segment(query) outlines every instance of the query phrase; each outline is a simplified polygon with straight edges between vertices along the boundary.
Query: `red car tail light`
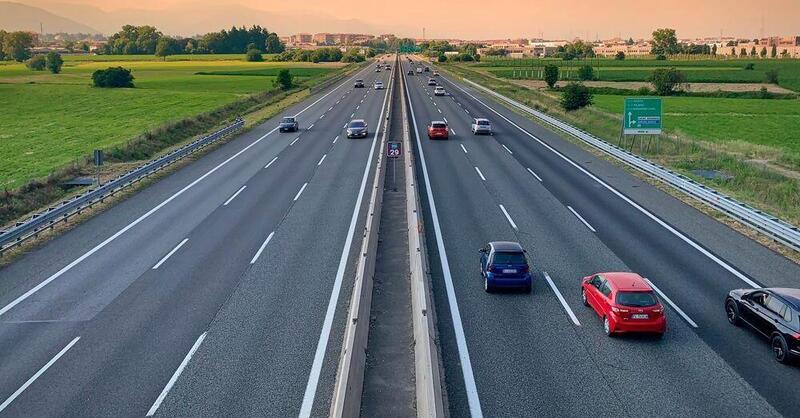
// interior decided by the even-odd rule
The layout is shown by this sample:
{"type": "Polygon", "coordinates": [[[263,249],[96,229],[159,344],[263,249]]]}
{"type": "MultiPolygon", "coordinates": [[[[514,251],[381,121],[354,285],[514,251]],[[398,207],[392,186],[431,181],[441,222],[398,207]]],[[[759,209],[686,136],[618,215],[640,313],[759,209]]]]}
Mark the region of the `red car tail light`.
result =
{"type": "Polygon", "coordinates": [[[792,334],[792,336],[795,340],[800,341],[800,333],[796,333],[792,334]]]}
{"type": "Polygon", "coordinates": [[[523,273],[528,273],[529,271],[529,266],[525,266],[521,268],[520,267],[520,272],[523,273]]]}

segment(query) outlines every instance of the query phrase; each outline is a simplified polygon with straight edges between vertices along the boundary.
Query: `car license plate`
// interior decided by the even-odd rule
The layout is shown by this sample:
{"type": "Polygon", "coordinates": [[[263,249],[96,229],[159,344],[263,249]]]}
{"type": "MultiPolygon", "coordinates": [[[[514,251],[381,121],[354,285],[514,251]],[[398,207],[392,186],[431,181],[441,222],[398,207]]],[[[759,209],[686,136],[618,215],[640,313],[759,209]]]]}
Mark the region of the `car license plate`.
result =
{"type": "Polygon", "coordinates": [[[503,269],[503,273],[509,274],[510,273],[517,273],[517,270],[515,269],[503,269]]]}
{"type": "Polygon", "coordinates": [[[630,317],[632,317],[632,319],[647,319],[650,317],[646,314],[634,314],[630,317]]]}

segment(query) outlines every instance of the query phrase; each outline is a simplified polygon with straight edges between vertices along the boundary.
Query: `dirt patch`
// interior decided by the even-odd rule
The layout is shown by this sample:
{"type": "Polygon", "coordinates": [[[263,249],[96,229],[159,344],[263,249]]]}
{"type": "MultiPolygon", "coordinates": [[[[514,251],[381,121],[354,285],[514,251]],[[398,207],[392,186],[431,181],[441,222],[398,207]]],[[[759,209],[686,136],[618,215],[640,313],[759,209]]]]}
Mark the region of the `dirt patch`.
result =
{"type": "MultiPolygon", "coordinates": [[[[791,90],[773,84],[759,83],[689,83],[684,85],[684,90],[690,92],[714,92],[718,91],[733,92],[737,92],[760,91],[762,87],[766,87],[768,91],[772,93],[792,94],[796,93],[791,90]]],[[[585,81],[584,84],[590,87],[601,87],[623,89],[636,90],[642,87],[647,87],[652,89],[652,85],[648,82],[624,82],[602,81],[585,81]]],[[[545,81],[539,80],[509,80],[508,81],[525,87],[542,89],[546,87],[545,81]]],[[[564,86],[567,82],[563,81],[559,81],[556,86],[564,86]]]]}

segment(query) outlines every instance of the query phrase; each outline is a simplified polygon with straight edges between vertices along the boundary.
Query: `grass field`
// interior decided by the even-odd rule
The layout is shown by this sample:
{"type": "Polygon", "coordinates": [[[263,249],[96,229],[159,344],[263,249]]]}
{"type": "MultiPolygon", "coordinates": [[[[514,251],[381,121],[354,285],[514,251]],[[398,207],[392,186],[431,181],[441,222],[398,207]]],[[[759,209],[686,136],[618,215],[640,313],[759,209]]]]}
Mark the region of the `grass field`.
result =
{"type": "Polygon", "coordinates": [[[33,179],[45,177],[54,169],[91,154],[92,150],[119,145],[142,133],[168,122],[175,121],[215,109],[249,95],[273,89],[274,75],[279,68],[288,68],[301,81],[329,72],[342,64],[325,64],[272,62],[252,63],[236,60],[218,60],[218,56],[208,56],[211,60],[126,61],[96,61],[97,56],[89,60],[75,60],[73,55],[66,60],[62,73],[57,75],[29,70],[22,64],[0,64],[0,96],[5,104],[0,116],[0,189],[13,190],[33,179]],[[101,89],[91,87],[91,74],[94,70],[120,65],[133,71],[136,89],[101,89]]]}

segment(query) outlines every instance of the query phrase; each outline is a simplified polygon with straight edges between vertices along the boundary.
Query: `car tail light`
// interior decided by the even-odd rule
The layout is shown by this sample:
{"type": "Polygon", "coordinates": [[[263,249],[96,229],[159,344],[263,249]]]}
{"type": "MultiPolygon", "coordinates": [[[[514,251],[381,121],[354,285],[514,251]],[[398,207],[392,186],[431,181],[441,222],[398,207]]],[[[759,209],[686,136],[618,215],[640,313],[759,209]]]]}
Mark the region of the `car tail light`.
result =
{"type": "Polygon", "coordinates": [[[657,307],[653,309],[652,310],[653,313],[662,313],[663,311],[663,307],[659,307],[661,306],[657,307]]]}
{"type": "Polygon", "coordinates": [[[791,335],[795,340],[800,341],[800,333],[795,333],[791,335]]]}
{"type": "Polygon", "coordinates": [[[528,273],[529,271],[529,266],[525,266],[521,268],[520,267],[520,272],[523,273],[528,273]]]}
{"type": "Polygon", "coordinates": [[[616,306],[612,306],[611,309],[613,312],[618,313],[627,313],[630,311],[627,309],[620,308],[616,306]]]}

